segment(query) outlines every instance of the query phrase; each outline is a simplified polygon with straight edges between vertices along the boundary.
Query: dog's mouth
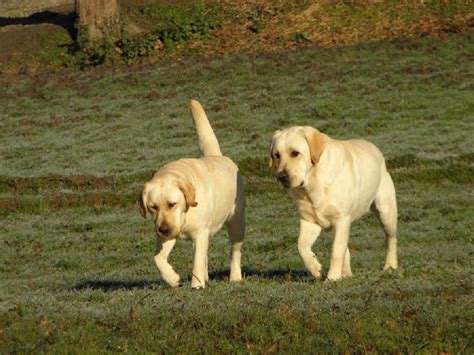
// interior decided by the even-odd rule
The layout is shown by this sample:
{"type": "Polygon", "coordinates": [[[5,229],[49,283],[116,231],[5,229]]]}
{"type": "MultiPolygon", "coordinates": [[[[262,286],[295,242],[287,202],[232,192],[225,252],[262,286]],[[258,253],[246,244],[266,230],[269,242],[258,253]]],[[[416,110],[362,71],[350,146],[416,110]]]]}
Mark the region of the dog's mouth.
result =
{"type": "Polygon", "coordinates": [[[161,226],[161,227],[155,229],[156,234],[160,239],[164,240],[176,238],[179,233],[179,229],[174,228],[170,227],[165,227],[161,226]]]}
{"type": "Polygon", "coordinates": [[[276,179],[277,177],[277,180],[283,187],[287,189],[292,188],[298,188],[303,187],[304,183],[304,180],[299,183],[298,185],[292,186],[291,185],[290,181],[290,177],[288,173],[285,171],[281,171],[283,172],[278,173],[276,179]]]}
{"type": "Polygon", "coordinates": [[[303,188],[304,186],[304,181],[303,181],[299,184],[295,186],[291,187],[289,181],[288,183],[284,182],[279,181],[281,182],[280,183],[285,189],[298,188],[303,188]]]}
{"type": "Polygon", "coordinates": [[[174,233],[164,234],[156,232],[156,237],[160,239],[160,240],[164,242],[165,241],[177,238],[179,233],[174,233]]]}

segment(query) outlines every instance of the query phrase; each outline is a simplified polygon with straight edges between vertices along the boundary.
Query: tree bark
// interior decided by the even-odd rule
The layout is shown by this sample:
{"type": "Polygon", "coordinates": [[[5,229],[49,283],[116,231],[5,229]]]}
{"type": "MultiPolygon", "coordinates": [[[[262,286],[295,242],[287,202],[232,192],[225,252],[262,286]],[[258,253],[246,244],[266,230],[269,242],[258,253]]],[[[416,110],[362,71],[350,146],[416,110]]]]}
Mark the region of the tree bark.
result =
{"type": "Polygon", "coordinates": [[[107,38],[118,39],[120,36],[120,27],[119,8],[117,0],[76,0],[76,11],[79,21],[79,23],[82,28],[87,30],[88,41],[92,43],[107,38]]]}

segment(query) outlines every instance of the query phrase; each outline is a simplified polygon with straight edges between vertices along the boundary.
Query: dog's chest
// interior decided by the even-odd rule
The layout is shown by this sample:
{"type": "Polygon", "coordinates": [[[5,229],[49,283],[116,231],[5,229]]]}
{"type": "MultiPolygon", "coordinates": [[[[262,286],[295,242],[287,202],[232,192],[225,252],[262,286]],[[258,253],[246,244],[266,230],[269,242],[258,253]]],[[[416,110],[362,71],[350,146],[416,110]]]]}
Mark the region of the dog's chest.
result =
{"type": "Polygon", "coordinates": [[[307,192],[303,189],[292,189],[290,193],[295,202],[297,206],[300,218],[309,222],[315,223],[319,225],[324,228],[330,227],[331,223],[324,212],[326,210],[326,206],[320,206],[319,205],[317,209],[313,204],[307,192]]]}
{"type": "Polygon", "coordinates": [[[188,233],[180,233],[179,235],[178,233],[178,238],[182,240],[192,240],[191,234],[190,236],[188,233]]]}

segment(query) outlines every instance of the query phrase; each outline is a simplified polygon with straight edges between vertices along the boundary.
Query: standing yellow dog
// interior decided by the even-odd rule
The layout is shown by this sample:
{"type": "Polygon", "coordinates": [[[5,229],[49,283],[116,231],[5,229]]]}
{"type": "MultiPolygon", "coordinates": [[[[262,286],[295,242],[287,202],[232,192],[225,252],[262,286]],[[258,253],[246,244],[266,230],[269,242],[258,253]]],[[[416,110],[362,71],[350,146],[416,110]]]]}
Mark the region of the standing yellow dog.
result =
{"type": "Polygon", "coordinates": [[[329,271],[327,276],[328,280],[335,280],[352,275],[350,264],[350,253],[348,247],[350,224],[359,218],[371,208],[383,225],[387,243],[387,253],[384,269],[397,267],[397,208],[394,184],[386,168],[383,155],[376,146],[366,140],[334,140],[310,126],[297,126],[274,132],[270,150],[270,166],[274,163],[277,167],[277,179],[288,189],[298,208],[300,223],[300,232],[298,242],[298,249],[306,267],[315,278],[321,277],[321,266],[311,248],[323,228],[333,227],[334,237],[329,271]]]}
{"type": "Polygon", "coordinates": [[[208,250],[209,238],[225,224],[232,244],[230,280],[235,281],[241,280],[241,247],[245,233],[245,221],[244,217],[245,203],[242,178],[237,167],[229,158],[222,156],[218,142],[205,113],[199,102],[192,100],[190,106],[200,144],[204,157],[197,159],[181,159],[170,163],[162,167],[145,186],[137,201],[138,207],[144,218],[148,212],[153,216],[157,238],[157,246],[154,258],[155,263],[165,281],[172,287],[178,286],[180,277],[168,262],[168,257],[176,242],[177,237],[193,240],[194,254],[191,288],[204,288],[208,279],[208,250]]]}

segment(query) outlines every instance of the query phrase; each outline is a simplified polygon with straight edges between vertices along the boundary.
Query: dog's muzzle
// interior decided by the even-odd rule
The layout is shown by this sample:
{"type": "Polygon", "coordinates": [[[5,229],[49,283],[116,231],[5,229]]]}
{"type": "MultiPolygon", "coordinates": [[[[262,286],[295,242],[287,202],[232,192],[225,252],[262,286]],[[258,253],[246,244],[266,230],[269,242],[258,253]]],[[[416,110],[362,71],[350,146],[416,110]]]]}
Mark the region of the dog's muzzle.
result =
{"type": "Polygon", "coordinates": [[[284,170],[277,174],[277,179],[285,188],[289,188],[290,183],[289,180],[289,176],[286,170],[284,170]]]}
{"type": "Polygon", "coordinates": [[[170,234],[171,230],[168,225],[160,225],[156,230],[158,234],[164,237],[168,236],[170,234]]]}

